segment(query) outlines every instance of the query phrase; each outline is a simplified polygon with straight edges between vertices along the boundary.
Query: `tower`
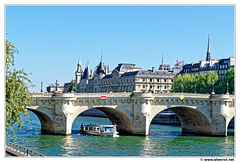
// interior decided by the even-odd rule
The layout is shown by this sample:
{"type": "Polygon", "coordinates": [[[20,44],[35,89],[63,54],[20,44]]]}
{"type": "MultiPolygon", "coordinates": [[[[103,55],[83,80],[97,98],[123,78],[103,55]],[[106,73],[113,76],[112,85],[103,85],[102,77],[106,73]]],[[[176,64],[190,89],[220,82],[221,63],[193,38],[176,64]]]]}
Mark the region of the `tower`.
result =
{"type": "Polygon", "coordinates": [[[83,70],[82,69],[80,60],[79,59],[77,66],[77,71],[75,73],[76,81],[75,79],[76,84],[79,84],[82,76],[83,74],[83,70]]]}
{"type": "Polygon", "coordinates": [[[211,60],[210,53],[210,36],[208,34],[208,39],[207,52],[206,61],[210,61],[211,60]]]}

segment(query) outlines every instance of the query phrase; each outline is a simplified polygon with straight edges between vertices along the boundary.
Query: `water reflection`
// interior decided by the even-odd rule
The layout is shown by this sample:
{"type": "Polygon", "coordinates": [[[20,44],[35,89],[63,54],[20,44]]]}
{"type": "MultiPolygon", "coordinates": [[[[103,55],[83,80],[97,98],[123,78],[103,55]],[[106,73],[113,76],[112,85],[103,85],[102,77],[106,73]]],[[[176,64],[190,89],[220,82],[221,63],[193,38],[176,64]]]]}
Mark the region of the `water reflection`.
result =
{"type": "Polygon", "coordinates": [[[73,137],[70,135],[66,136],[66,137],[62,139],[62,143],[61,148],[65,150],[65,154],[62,155],[64,156],[69,156],[74,155],[74,151],[75,150],[71,149],[76,147],[76,143],[74,141],[73,137]]]}
{"type": "Polygon", "coordinates": [[[161,149],[155,149],[160,146],[155,145],[157,144],[155,143],[154,143],[153,139],[152,139],[148,136],[144,138],[141,143],[142,147],[142,149],[140,151],[140,156],[144,156],[148,157],[146,156],[151,156],[153,152],[159,151],[158,152],[158,154],[161,155],[163,150],[161,149]]]}

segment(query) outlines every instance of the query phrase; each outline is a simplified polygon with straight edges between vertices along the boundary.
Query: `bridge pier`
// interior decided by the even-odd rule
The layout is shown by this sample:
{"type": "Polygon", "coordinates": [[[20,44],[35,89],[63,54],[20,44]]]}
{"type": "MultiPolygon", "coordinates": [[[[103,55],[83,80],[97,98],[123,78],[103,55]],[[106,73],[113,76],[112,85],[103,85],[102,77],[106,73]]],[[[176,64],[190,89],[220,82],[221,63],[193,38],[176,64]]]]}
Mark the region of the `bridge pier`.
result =
{"type": "Polygon", "coordinates": [[[229,103],[231,100],[232,99],[228,96],[230,95],[212,95],[210,96],[212,111],[212,124],[211,122],[212,128],[212,135],[215,136],[227,136],[227,132],[228,124],[232,118],[229,111],[229,103]]]}
{"type": "Polygon", "coordinates": [[[140,135],[148,135],[149,133],[149,129],[151,121],[150,117],[151,115],[151,102],[155,99],[152,97],[152,93],[148,93],[134,92],[131,97],[132,97],[133,107],[133,127],[134,129],[133,134],[140,135]]]}
{"type": "Polygon", "coordinates": [[[75,95],[70,93],[62,94],[57,94],[57,93],[52,96],[52,97],[55,101],[54,111],[55,115],[54,124],[55,129],[52,133],[56,134],[60,134],[65,135],[71,134],[72,128],[73,118],[74,108],[73,101],[77,100],[75,99],[77,98],[73,96],[75,95]]]}

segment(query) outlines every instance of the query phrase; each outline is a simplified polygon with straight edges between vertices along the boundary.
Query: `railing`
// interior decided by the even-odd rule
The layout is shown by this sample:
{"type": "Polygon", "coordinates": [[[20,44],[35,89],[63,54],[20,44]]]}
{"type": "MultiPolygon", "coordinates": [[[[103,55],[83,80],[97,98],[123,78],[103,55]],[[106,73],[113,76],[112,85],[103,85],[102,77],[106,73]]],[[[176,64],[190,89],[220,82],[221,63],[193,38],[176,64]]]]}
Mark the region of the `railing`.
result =
{"type": "Polygon", "coordinates": [[[11,150],[15,152],[17,152],[25,156],[44,156],[43,154],[36,152],[27,148],[13,143],[8,141],[6,141],[6,147],[7,147],[11,150]]]}

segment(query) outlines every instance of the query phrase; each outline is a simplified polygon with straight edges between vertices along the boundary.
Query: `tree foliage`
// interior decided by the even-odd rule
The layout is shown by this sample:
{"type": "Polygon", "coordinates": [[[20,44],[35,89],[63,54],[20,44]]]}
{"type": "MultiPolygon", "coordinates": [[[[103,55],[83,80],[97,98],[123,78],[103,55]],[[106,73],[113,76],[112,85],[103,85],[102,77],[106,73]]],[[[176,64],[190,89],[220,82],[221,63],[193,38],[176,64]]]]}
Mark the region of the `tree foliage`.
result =
{"type": "Polygon", "coordinates": [[[30,94],[28,88],[29,84],[31,84],[31,81],[27,78],[28,74],[23,70],[19,70],[11,69],[12,66],[14,66],[14,55],[17,51],[15,47],[10,42],[6,40],[5,46],[6,64],[5,62],[6,72],[6,94],[5,98],[6,104],[5,119],[6,125],[6,129],[14,131],[14,129],[16,126],[20,128],[23,122],[21,116],[21,114],[23,114],[29,118],[28,113],[26,108],[31,105],[31,103],[33,99],[30,94]]]}
{"type": "Polygon", "coordinates": [[[224,77],[224,78],[219,79],[217,82],[215,90],[216,92],[221,94],[226,93],[227,89],[229,90],[227,91],[231,94],[234,94],[234,69],[232,68],[228,70],[224,77]],[[228,88],[227,87],[228,85],[228,88]]]}
{"type": "Polygon", "coordinates": [[[196,90],[196,93],[211,93],[213,85],[214,85],[215,89],[214,88],[215,93],[226,93],[227,89],[227,83],[229,83],[229,92],[230,94],[234,94],[234,69],[229,69],[223,79],[218,79],[218,75],[215,72],[211,71],[208,73],[207,74],[203,73],[195,75],[191,75],[187,74],[183,75],[180,74],[176,76],[173,83],[171,92],[177,92],[194,93],[196,90]]]}
{"type": "Polygon", "coordinates": [[[76,83],[74,82],[72,83],[71,84],[71,85],[68,91],[69,92],[70,92],[74,91],[75,93],[76,89],[76,83]]]}

